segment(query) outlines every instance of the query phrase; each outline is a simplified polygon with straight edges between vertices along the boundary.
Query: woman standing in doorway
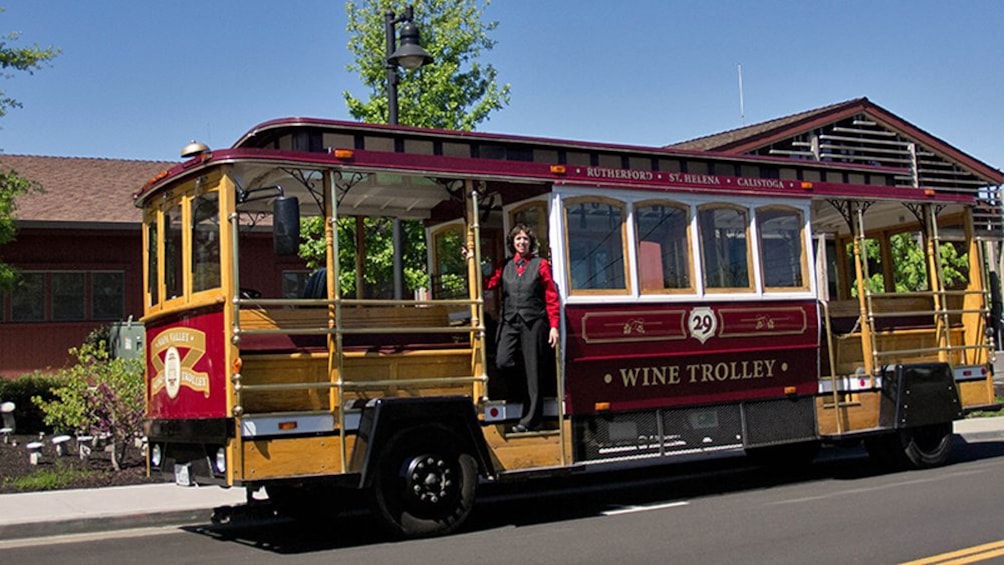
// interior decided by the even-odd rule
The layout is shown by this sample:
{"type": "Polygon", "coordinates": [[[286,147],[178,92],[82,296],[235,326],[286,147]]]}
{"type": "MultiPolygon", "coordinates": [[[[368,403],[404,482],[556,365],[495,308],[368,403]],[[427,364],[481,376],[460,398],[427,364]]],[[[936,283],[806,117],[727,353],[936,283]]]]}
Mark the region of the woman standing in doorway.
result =
{"type": "MultiPolygon", "coordinates": [[[[497,336],[496,366],[503,370],[515,368],[518,359],[522,359],[527,396],[521,420],[512,428],[512,432],[521,433],[540,429],[543,410],[540,394],[541,375],[549,348],[556,348],[559,338],[559,299],[549,262],[537,255],[538,240],[533,230],[525,224],[516,224],[507,235],[507,246],[513,257],[497,269],[486,284],[487,289],[500,288],[501,300],[500,324],[497,336]]],[[[465,259],[470,251],[463,249],[465,259]]]]}

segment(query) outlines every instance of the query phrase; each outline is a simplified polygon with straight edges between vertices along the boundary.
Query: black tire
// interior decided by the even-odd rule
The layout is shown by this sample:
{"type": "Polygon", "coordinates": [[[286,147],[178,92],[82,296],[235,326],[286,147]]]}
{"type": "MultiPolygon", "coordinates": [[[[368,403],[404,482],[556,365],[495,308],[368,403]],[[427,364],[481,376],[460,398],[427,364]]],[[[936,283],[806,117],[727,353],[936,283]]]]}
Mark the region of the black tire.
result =
{"type": "Polygon", "coordinates": [[[894,469],[912,468],[917,469],[937,467],[946,464],[951,457],[953,426],[950,422],[899,430],[893,433],[866,439],[865,446],[871,458],[881,466],[894,469]]]}
{"type": "Polygon", "coordinates": [[[473,507],[478,483],[478,464],[456,434],[441,426],[424,426],[419,428],[398,432],[384,447],[378,457],[371,492],[373,512],[394,535],[411,538],[443,535],[454,531],[465,521],[473,507]]]}

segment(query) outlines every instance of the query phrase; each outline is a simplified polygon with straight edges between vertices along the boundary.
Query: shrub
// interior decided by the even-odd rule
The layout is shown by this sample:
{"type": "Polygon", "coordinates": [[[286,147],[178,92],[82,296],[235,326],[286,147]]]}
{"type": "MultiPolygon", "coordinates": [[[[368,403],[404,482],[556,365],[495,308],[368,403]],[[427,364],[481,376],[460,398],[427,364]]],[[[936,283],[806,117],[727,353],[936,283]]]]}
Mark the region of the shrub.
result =
{"type": "Polygon", "coordinates": [[[51,433],[51,427],[45,424],[43,411],[32,401],[34,397],[50,400],[55,397],[52,391],[56,386],[57,382],[54,376],[36,371],[35,373],[27,374],[12,380],[0,379],[0,401],[15,403],[14,416],[18,433],[32,434],[43,431],[51,433]]]}
{"type": "Polygon", "coordinates": [[[44,421],[57,432],[72,433],[85,433],[96,436],[102,435],[111,438],[115,446],[112,462],[118,470],[118,462],[123,460],[134,439],[142,434],[145,394],[142,360],[110,358],[105,340],[89,338],[81,347],[69,350],[76,359],[76,364],[55,374],[56,385],[52,390],[53,398],[47,399],[38,396],[31,398],[44,414],[44,421]]]}

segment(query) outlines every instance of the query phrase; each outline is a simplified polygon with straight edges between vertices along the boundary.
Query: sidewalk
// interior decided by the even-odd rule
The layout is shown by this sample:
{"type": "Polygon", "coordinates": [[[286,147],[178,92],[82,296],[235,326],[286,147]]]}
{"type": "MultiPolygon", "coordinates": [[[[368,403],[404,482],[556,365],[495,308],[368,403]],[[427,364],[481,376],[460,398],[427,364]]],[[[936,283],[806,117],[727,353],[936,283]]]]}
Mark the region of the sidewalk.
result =
{"type": "Polygon", "coordinates": [[[0,540],[4,540],[143,527],[210,522],[215,507],[242,505],[247,500],[245,488],[196,487],[184,488],[171,483],[164,483],[94,489],[50,491],[0,495],[0,540]]]}
{"type": "MultiPolygon", "coordinates": [[[[0,495],[0,540],[6,540],[133,528],[188,524],[209,523],[216,508],[241,506],[247,501],[246,489],[242,488],[225,489],[218,487],[181,487],[169,483],[83,490],[69,490],[0,495]]],[[[955,423],[955,432],[968,442],[1004,441],[1004,417],[967,419],[955,423]]]]}

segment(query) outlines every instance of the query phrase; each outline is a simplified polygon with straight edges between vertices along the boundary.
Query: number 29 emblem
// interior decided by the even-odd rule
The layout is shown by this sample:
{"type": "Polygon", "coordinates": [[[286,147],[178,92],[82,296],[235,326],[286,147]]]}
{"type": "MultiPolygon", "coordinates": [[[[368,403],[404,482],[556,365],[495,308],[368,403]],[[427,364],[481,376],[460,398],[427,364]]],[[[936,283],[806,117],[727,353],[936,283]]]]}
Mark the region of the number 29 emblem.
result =
{"type": "Polygon", "coordinates": [[[710,338],[714,336],[717,329],[717,318],[711,308],[707,307],[699,307],[691,310],[688,320],[688,325],[691,336],[699,341],[703,344],[710,338]]]}

